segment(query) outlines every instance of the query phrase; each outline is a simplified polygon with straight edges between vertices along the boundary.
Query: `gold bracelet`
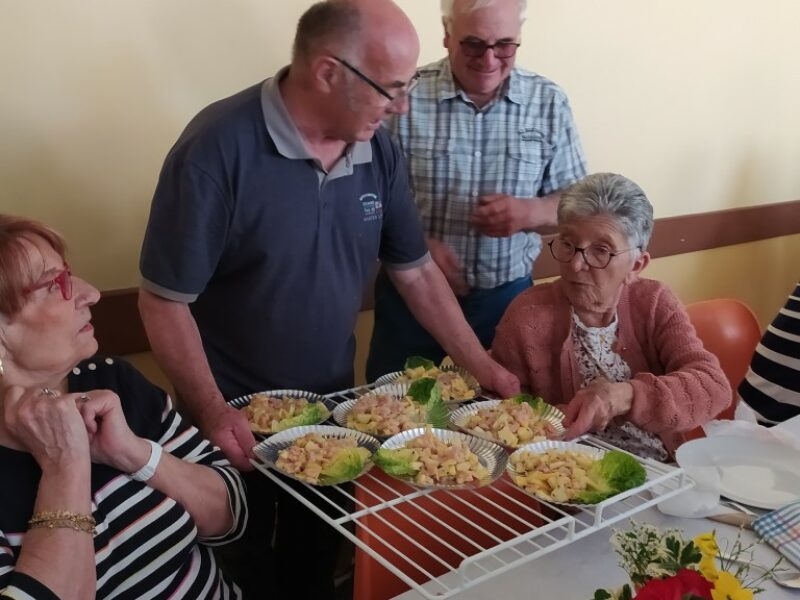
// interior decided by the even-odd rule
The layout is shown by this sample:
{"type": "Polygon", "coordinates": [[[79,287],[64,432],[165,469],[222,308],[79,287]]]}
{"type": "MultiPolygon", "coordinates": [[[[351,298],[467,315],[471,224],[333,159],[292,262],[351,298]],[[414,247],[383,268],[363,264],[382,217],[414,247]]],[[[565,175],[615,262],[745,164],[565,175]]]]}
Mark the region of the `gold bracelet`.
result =
{"type": "Polygon", "coordinates": [[[92,515],[88,515],[66,511],[46,511],[34,514],[28,523],[29,529],[42,528],[54,529],[55,528],[67,528],[95,535],[95,529],[96,521],[92,515]]]}

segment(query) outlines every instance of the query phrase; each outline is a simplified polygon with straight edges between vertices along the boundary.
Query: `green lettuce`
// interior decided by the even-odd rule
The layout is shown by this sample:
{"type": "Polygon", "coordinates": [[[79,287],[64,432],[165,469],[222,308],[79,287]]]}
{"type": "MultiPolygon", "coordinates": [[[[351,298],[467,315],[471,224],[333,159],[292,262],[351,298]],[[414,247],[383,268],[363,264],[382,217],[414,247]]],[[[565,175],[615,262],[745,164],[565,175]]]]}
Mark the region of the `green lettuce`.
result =
{"type": "Polygon", "coordinates": [[[618,451],[608,451],[602,459],[597,461],[588,469],[587,473],[589,480],[588,488],[573,498],[578,502],[588,504],[595,504],[626,490],[642,485],[646,479],[646,472],[643,466],[633,457],[626,453],[618,451]]]}
{"type": "Polygon", "coordinates": [[[415,460],[416,454],[412,449],[403,448],[397,449],[386,449],[382,448],[377,451],[373,457],[373,462],[388,474],[399,476],[413,476],[417,474],[421,467],[421,463],[415,460]]]}
{"type": "Polygon", "coordinates": [[[428,370],[436,366],[434,362],[430,360],[420,356],[410,356],[405,362],[404,369],[415,369],[420,367],[424,367],[427,371],[428,370]]]}
{"type": "Polygon", "coordinates": [[[294,427],[305,425],[314,425],[323,422],[330,416],[330,412],[324,404],[320,402],[310,402],[303,410],[293,417],[284,419],[278,422],[277,427],[277,431],[282,431],[294,427]]]}
{"type": "Polygon", "coordinates": [[[361,473],[370,454],[369,450],[360,447],[343,449],[336,453],[329,462],[322,470],[319,477],[319,483],[325,485],[331,485],[354,479],[361,473]]]}
{"type": "Polygon", "coordinates": [[[534,412],[539,413],[543,412],[547,405],[541,397],[535,397],[530,394],[518,394],[510,399],[517,404],[529,404],[534,411],[534,412]]]}
{"type": "Polygon", "coordinates": [[[437,400],[441,401],[441,387],[436,379],[428,377],[424,377],[416,380],[409,386],[407,394],[416,402],[422,404],[428,404],[437,400]]]}
{"type": "Polygon", "coordinates": [[[437,428],[447,428],[449,423],[449,412],[445,404],[442,400],[441,386],[435,379],[427,377],[414,381],[409,387],[408,394],[414,402],[424,405],[426,412],[425,422],[437,428]]]}

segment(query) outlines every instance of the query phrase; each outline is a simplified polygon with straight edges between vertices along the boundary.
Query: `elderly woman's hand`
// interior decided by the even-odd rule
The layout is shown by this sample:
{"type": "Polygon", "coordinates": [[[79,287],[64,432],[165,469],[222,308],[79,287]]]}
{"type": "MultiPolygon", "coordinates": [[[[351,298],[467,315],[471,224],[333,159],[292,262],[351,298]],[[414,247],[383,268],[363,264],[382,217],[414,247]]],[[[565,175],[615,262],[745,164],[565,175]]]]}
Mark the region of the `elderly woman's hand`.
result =
{"type": "Polygon", "coordinates": [[[4,399],[3,419],[9,432],[15,440],[19,444],[32,455],[43,472],[53,469],[71,468],[82,465],[88,467],[90,461],[89,440],[76,403],[79,394],[60,395],[56,392],[45,389],[24,389],[13,385],[8,390],[4,399]]]}
{"type": "Polygon", "coordinates": [[[633,398],[633,387],[629,382],[613,383],[604,379],[596,380],[579,391],[565,408],[566,439],[571,439],[590,431],[605,429],[612,419],[625,414],[630,410],[633,398]]]}
{"type": "Polygon", "coordinates": [[[119,397],[114,392],[107,390],[94,390],[78,395],[78,407],[87,431],[92,461],[110,466],[122,472],[129,473],[137,471],[146,464],[150,456],[151,448],[147,441],[137,436],[130,430],[121,407],[119,397]]]}

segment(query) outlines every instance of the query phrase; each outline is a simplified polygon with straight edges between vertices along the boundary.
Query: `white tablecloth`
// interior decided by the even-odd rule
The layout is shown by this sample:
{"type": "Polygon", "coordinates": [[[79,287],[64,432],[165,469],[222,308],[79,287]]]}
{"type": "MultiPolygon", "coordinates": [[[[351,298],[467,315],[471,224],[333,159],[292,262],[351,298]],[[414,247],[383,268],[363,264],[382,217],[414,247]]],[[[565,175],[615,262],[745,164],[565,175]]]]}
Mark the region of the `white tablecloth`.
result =
{"type": "MultiPolygon", "coordinates": [[[[605,529],[465,591],[456,597],[460,600],[534,600],[541,598],[557,600],[590,600],[595,589],[618,587],[627,582],[627,574],[618,566],[617,556],[609,544],[611,530],[605,529]]],[[[652,524],[662,528],[683,528],[687,539],[705,531],[715,530],[721,545],[725,539],[733,542],[737,532],[737,528],[705,519],[692,519],[669,517],[654,509],[649,509],[634,516],[635,520],[652,524]]],[[[800,591],[780,587],[769,581],[764,583],[765,592],[756,598],[765,600],[800,600],[800,591]]],[[[766,565],[773,565],[779,555],[767,545],[760,545],[755,554],[756,562],[766,565]]],[[[800,416],[777,426],[800,437],[800,416]]],[[[417,600],[423,596],[412,590],[395,598],[397,600],[417,600]]],[[[755,540],[755,535],[751,530],[744,530],[742,539],[755,540]]],[[[627,523],[621,523],[617,526],[622,529],[627,528],[627,523]]]]}
{"type": "MultiPolygon", "coordinates": [[[[460,600],[590,600],[596,588],[620,587],[628,581],[626,573],[617,565],[617,556],[609,544],[610,530],[604,529],[576,542],[469,589],[456,596],[460,600]]],[[[737,528],[703,519],[683,519],[665,516],[656,509],[648,509],[633,518],[640,522],[646,522],[662,528],[679,528],[684,530],[687,538],[712,530],[716,531],[720,543],[727,539],[733,542],[736,536],[737,528]]],[[[756,598],[765,600],[800,600],[800,591],[782,588],[769,581],[764,584],[765,592],[756,598]]],[[[758,546],[755,557],[756,561],[766,565],[773,565],[779,556],[768,546],[758,546]]],[[[413,590],[396,597],[397,600],[418,600],[423,597],[413,590]]],[[[743,539],[755,540],[752,530],[744,530],[743,539]]],[[[619,528],[627,528],[627,524],[620,523],[619,528]]]]}

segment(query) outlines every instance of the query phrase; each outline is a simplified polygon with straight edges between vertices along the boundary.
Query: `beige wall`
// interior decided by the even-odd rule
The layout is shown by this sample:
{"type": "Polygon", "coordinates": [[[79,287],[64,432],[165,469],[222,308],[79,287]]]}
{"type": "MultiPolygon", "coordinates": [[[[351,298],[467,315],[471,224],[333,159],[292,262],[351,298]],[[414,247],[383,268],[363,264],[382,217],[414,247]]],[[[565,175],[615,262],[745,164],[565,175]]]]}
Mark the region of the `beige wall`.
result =
{"type": "MultiPolygon", "coordinates": [[[[286,62],[296,18],[312,3],[307,0],[95,0],[39,2],[0,0],[0,83],[0,210],[37,217],[60,229],[71,243],[74,268],[104,290],[136,285],[138,251],[156,178],[163,157],[187,121],[203,106],[264,78],[286,62]]],[[[618,170],[637,180],[649,192],[658,217],[800,199],[800,113],[796,108],[800,92],[800,47],[795,39],[800,7],[796,0],[774,0],[760,4],[747,0],[604,0],[531,0],[518,62],[559,82],[568,91],[592,170],[618,170]]],[[[765,321],[797,276],[798,237],[656,261],[649,273],[666,278],[686,300],[729,294],[749,300],[765,321]]],[[[423,63],[443,55],[437,0],[399,0],[420,31],[423,63]]]]}

